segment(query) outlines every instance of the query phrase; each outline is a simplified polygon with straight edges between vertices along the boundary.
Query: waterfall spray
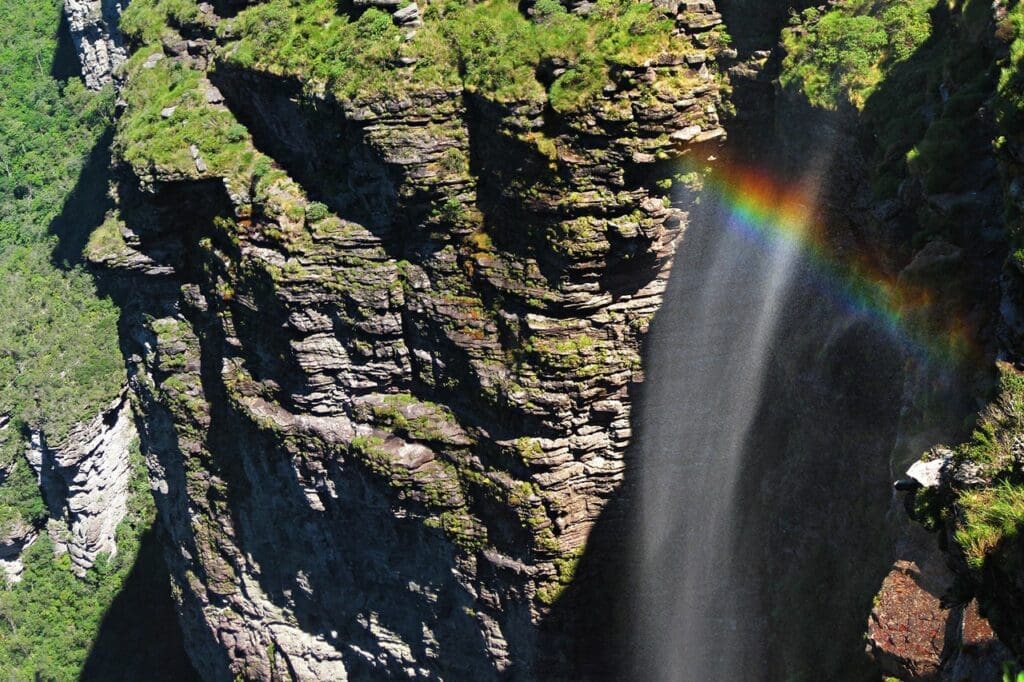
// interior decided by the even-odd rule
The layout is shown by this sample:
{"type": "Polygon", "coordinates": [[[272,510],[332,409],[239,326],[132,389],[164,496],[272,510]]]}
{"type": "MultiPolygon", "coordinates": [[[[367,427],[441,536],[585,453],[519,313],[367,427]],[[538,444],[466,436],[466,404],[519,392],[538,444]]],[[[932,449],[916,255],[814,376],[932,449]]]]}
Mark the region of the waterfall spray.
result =
{"type": "Polygon", "coordinates": [[[788,221],[793,230],[770,232],[753,239],[742,223],[749,219],[727,202],[705,192],[681,242],[664,309],[673,311],[652,328],[648,360],[653,371],[645,390],[639,445],[640,499],[639,563],[634,671],[639,679],[692,681],[735,680],[758,668],[758,649],[763,638],[752,586],[737,576],[741,558],[734,555],[739,510],[738,483],[750,428],[759,408],[770,346],[801,250],[793,232],[806,221],[807,207],[780,203],[777,219],[788,221]]]}

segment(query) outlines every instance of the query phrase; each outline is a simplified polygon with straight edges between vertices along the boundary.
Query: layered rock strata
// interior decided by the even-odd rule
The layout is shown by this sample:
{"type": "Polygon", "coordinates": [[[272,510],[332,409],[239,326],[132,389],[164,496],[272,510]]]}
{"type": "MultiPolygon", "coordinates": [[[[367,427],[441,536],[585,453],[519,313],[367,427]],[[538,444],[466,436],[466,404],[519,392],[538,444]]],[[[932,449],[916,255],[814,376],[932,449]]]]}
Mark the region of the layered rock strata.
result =
{"type": "Polygon", "coordinates": [[[32,434],[26,458],[38,476],[41,491],[51,518],[50,530],[58,550],[69,552],[75,572],[82,574],[93,565],[100,554],[114,555],[117,551],[116,538],[117,528],[126,515],[130,483],[132,476],[131,449],[137,438],[131,405],[127,393],[123,392],[90,422],[76,425],[60,443],[53,445],[47,443],[44,434],[37,431],[32,434]]]}
{"type": "Polygon", "coordinates": [[[192,659],[206,679],[345,679],[387,674],[420,678],[487,679],[502,675],[567,674],[557,645],[541,647],[537,628],[572,577],[595,522],[621,484],[631,432],[632,390],[641,379],[640,344],[658,306],[687,215],[655,181],[672,176],[681,153],[724,136],[718,117],[721,84],[707,32],[722,21],[710,1],[670,6],[678,49],[640,66],[616,66],[604,91],[575,113],[556,116],[542,99],[500,100],[469,88],[422,88],[407,94],[341,98],[299,78],[239,65],[230,38],[215,42],[207,14],[186,47],[173,35],[132,61],[126,86],[113,240],[89,255],[121,276],[125,291],[128,360],[160,519],[170,540],[167,555],[192,659]],[[134,117],[155,106],[151,121],[169,131],[192,120],[238,121],[228,128],[242,151],[228,160],[216,145],[186,142],[162,160],[143,145],[127,146],[134,117]],[[162,70],[199,74],[188,93],[167,101],[149,102],[140,90],[162,70]]]}
{"type": "Polygon", "coordinates": [[[127,58],[127,51],[118,26],[119,17],[129,0],[64,0],[64,11],[72,39],[81,64],[82,75],[87,87],[95,90],[112,81],[118,69],[127,58]]]}

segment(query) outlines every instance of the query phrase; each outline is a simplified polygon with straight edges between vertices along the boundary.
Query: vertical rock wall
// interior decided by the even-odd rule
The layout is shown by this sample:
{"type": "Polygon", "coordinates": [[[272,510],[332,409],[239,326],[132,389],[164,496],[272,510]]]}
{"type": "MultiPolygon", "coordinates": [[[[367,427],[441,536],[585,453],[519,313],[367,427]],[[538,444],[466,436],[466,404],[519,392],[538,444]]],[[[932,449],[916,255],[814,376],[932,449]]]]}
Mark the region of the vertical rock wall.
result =
{"type": "Polygon", "coordinates": [[[87,87],[95,90],[112,81],[118,68],[124,63],[127,53],[118,25],[120,14],[127,5],[129,0],[65,0],[64,9],[73,42],[81,63],[83,78],[87,87]]]}
{"type": "Polygon", "coordinates": [[[82,574],[93,565],[98,554],[116,554],[116,531],[126,514],[131,476],[130,448],[137,437],[128,394],[124,391],[90,422],[76,426],[63,441],[55,445],[48,444],[43,433],[37,431],[32,434],[26,458],[39,477],[40,487],[51,517],[50,531],[59,550],[67,551],[77,572],[82,574]]]}
{"type": "Polygon", "coordinates": [[[123,281],[131,385],[144,416],[141,437],[169,545],[167,555],[192,659],[205,679],[271,679],[571,677],[578,662],[562,657],[562,642],[539,642],[540,625],[570,582],[594,525],[622,484],[631,434],[633,390],[643,377],[639,350],[658,306],[687,215],[656,183],[677,172],[676,160],[725,136],[717,115],[723,89],[712,30],[722,22],[712,2],[666,3],[675,49],[641,65],[616,65],[589,106],[562,117],[534,97],[502,102],[471,88],[424,87],[407,94],[340,99],[301,78],[238,65],[209,28],[221,19],[206,12],[188,42],[173,37],[129,67],[120,136],[153,105],[170,133],[192,120],[237,119],[235,140],[252,165],[226,165],[218,146],[188,143],[160,162],[121,141],[116,235],[91,256],[123,281]],[[197,73],[195,90],[166,103],[136,89],[161,68],[197,73]]]}

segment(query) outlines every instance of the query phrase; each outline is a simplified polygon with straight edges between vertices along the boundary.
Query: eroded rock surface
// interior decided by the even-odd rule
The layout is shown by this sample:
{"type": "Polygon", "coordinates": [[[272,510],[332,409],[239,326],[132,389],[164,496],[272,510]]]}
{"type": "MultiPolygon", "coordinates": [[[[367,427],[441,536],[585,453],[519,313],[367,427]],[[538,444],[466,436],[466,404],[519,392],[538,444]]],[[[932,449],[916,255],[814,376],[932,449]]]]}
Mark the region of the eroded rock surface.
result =
{"type": "Polygon", "coordinates": [[[25,549],[33,543],[38,536],[38,529],[28,523],[19,521],[7,529],[0,541],[0,568],[4,573],[8,581],[15,582],[20,580],[24,571],[24,566],[21,556],[25,549]]]}
{"type": "Polygon", "coordinates": [[[26,458],[36,472],[52,521],[50,527],[56,547],[69,553],[76,572],[84,574],[101,553],[112,555],[117,552],[116,531],[126,514],[131,476],[130,450],[137,437],[130,402],[126,391],[119,396],[91,421],[74,427],[63,441],[54,445],[47,443],[44,434],[37,431],[32,434],[26,458]]]}
{"type": "Polygon", "coordinates": [[[118,25],[120,14],[127,5],[129,0],[64,0],[64,10],[70,31],[81,65],[83,78],[87,87],[91,89],[98,89],[113,80],[118,67],[122,65],[128,56],[118,25]]]}
{"type": "Polygon", "coordinates": [[[953,574],[943,566],[941,554],[933,550],[922,566],[912,561],[898,561],[884,581],[871,614],[867,635],[867,652],[878,662],[884,673],[905,681],[926,681],[961,682],[999,679],[1004,661],[1011,660],[1011,653],[998,639],[986,619],[979,614],[976,601],[952,606],[942,601],[952,585],[953,574]]]}
{"type": "Polygon", "coordinates": [[[613,70],[610,84],[586,107],[561,117],[536,98],[500,102],[467,88],[421,88],[403,95],[339,98],[293,78],[237,64],[204,23],[187,43],[165,35],[162,48],[129,67],[121,136],[132,120],[137,88],[149,71],[174,68],[201,72],[194,96],[159,103],[157,125],[185,125],[191,116],[232,117],[244,125],[248,165],[226,164],[214,148],[189,143],[159,163],[138,146],[120,158],[115,236],[89,257],[113,271],[130,294],[126,315],[130,382],[143,414],[141,438],[169,544],[167,554],[192,659],[206,679],[340,679],[392,675],[415,678],[490,679],[500,675],[569,675],[559,641],[538,642],[540,623],[569,583],[593,526],[622,482],[643,338],[657,310],[687,216],[655,182],[675,172],[674,158],[725,136],[718,117],[722,83],[707,32],[722,22],[710,1],[667,6],[680,53],[613,70]]]}

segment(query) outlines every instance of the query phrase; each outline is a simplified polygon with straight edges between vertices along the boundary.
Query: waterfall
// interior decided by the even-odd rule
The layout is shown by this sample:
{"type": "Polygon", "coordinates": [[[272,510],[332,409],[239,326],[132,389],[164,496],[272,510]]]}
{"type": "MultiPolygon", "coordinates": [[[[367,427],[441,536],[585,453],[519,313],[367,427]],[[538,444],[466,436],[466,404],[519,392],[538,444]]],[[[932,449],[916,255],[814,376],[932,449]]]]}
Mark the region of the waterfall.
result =
{"type": "Polygon", "coordinates": [[[639,522],[638,541],[639,575],[635,576],[635,673],[638,679],[691,681],[738,680],[759,669],[758,651],[764,638],[756,604],[757,586],[740,578],[742,557],[734,556],[743,501],[738,486],[751,425],[760,406],[771,343],[799,257],[796,241],[776,234],[753,237],[730,207],[706,196],[682,239],[662,315],[652,328],[647,359],[652,372],[646,384],[639,439],[639,522]]]}

